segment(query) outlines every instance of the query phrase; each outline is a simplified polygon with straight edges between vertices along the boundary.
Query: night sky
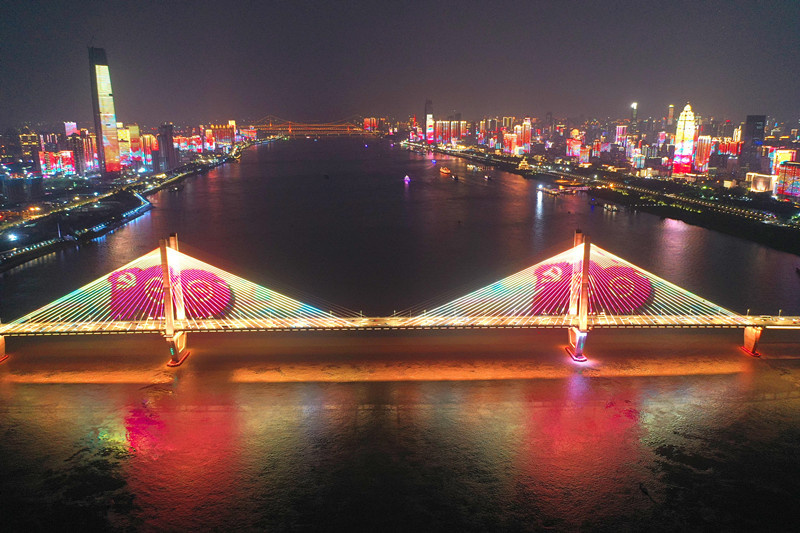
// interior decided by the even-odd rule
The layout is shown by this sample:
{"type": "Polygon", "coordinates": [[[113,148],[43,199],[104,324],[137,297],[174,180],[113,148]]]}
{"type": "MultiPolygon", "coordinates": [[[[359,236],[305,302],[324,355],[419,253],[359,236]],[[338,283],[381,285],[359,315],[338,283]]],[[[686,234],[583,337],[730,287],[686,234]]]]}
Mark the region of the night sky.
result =
{"type": "Polygon", "coordinates": [[[549,111],[560,117],[627,117],[631,101],[639,101],[639,117],[665,116],[668,103],[679,109],[689,100],[698,114],[743,121],[745,114],[766,114],[795,122],[800,116],[800,30],[800,1],[681,1],[413,2],[333,2],[55,1],[45,2],[4,0],[0,16],[0,127],[20,125],[23,121],[53,123],[74,119],[88,126],[91,118],[87,45],[105,48],[109,59],[118,120],[149,125],[168,120],[178,123],[258,118],[270,114],[293,120],[338,120],[355,114],[406,117],[411,113],[422,114],[425,98],[433,100],[436,115],[461,112],[466,120],[490,115],[542,116],[549,111]]]}

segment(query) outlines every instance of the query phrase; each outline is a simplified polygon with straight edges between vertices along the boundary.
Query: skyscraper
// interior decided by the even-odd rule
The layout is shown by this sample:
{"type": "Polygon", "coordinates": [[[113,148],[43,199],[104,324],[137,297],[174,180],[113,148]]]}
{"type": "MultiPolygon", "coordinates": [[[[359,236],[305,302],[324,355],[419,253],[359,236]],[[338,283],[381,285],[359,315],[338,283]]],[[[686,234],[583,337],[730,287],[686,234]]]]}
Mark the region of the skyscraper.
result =
{"type": "Polygon", "coordinates": [[[178,166],[177,152],[174,146],[174,125],[171,123],[165,123],[159,127],[157,139],[160,155],[162,170],[168,171],[173,169],[178,166]]]}
{"type": "Polygon", "coordinates": [[[712,137],[708,135],[700,135],[697,140],[694,161],[694,167],[696,172],[701,173],[707,173],[708,171],[710,157],[712,149],[712,137]]]}
{"type": "Polygon", "coordinates": [[[670,104],[668,108],[667,125],[668,126],[672,126],[674,122],[674,105],[670,104]]]}
{"type": "Polygon", "coordinates": [[[740,166],[745,167],[752,171],[761,172],[761,147],[762,149],[765,134],[766,116],[762,115],[748,115],[742,129],[741,138],[743,142],[740,158],[740,166]]]}
{"type": "Polygon", "coordinates": [[[434,142],[434,125],[433,106],[431,100],[426,100],[424,113],[425,119],[425,137],[426,141],[430,144],[434,142]]]}
{"type": "Polygon", "coordinates": [[[97,152],[100,171],[104,174],[119,172],[120,168],[120,159],[116,118],[108,64],[104,49],[89,47],[90,74],[97,152]]]}
{"type": "Polygon", "coordinates": [[[689,103],[680,114],[677,124],[675,139],[675,150],[673,164],[673,174],[683,174],[690,173],[692,169],[693,158],[695,150],[695,135],[696,131],[695,116],[689,103]]]}

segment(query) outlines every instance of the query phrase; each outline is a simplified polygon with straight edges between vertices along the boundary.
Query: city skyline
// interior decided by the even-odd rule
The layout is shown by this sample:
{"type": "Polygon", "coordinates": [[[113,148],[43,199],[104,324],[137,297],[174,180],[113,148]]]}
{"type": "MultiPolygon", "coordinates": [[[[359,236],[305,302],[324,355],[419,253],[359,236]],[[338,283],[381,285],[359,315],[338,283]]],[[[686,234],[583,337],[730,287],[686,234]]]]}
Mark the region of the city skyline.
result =
{"type": "Polygon", "coordinates": [[[791,27],[800,10],[795,2],[674,4],[666,8],[620,2],[522,6],[495,4],[489,17],[483,4],[406,4],[398,6],[299,4],[269,6],[233,5],[222,15],[214,4],[161,6],[145,2],[132,5],[81,4],[64,7],[25,2],[15,8],[18,24],[4,26],[6,104],[0,113],[3,128],[26,122],[92,121],[85,66],[86,46],[105,47],[113,72],[118,121],[157,124],[166,120],[189,123],[227,117],[258,117],[271,114],[294,120],[338,120],[355,114],[403,116],[420,112],[420,100],[433,99],[441,116],[457,111],[471,118],[505,114],[570,117],[630,117],[630,102],[638,102],[638,118],[665,116],[670,103],[680,110],[687,101],[703,116],[743,121],[747,114],[762,113],[790,122],[800,117],[800,105],[789,88],[800,61],[800,39],[791,27]]]}

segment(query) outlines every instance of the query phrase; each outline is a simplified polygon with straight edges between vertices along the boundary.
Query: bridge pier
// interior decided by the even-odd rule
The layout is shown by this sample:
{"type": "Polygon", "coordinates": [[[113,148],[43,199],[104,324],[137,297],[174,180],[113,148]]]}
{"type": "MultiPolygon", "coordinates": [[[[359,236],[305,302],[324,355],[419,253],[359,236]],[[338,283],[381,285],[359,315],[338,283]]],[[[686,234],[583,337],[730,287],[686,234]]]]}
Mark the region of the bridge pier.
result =
{"type": "Polygon", "coordinates": [[[4,336],[0,335],[0,363],[4,362],[7,358],[8,360],[8,355],[6,355],[6,351],[5,338],[4,336]]]}
{"type": "Polygon", "coordinates": [[[178,281],[175,293],[175,302],[173,298],[173,290],[170,272],[168,248],[178,250],[177,234],[172,234],[169,238],[160,240],[160,249],[162,272],[162,281],[165,325],[164,336],[168,343],[170,354],[170,360],[166,366],[173,367],[180,366],[190,353],[186,350],[187,340],[187,335],[185,331],[175,331],[176,309],[179,320],[185,319],[185,312],[182,292],[180,282],[180,272],[178,268],[178,281]]]}
{"type": "Polygon", "coordinates": [[[747,326],[744,330],[744,343],[742,348],[745,352],[754,357],[761,357],[757,350],[757,346],[761,336],[763,329],[762,327],[752,326],[747,326]]]}
{"type": "Polygon", "coordinates": [[[576,327],[571,327],[569,330],[569,340],[571,348],[566,349],[573,360],[577,362],[586,362],[587,360],[583,353],[583,351],[588,333],[588,331],[582,331],[576,327]]]}
{"type": "Polygon", "coordinates": [[[189,353],[186,349],[187,345],[187,333],[182,331],[181,332],[177,332],[172,335],[165,335],[165,338],[168,344],[170,355],[170,360],[167,364],[167,366],[172,367],[180,366],[187,357],[188,357],[189,353]]]}
{"type": "Polygon", "coordinates": [[[575,362],[586,362],[587,360],[583,353],[584,346],[589,329],[588,321],[589,299],[588,291],[589,287],[589,271],[591,244],[589,237],[581,232],[581,230],[576,230],[574,237],[574,247],[576,251],[582,245],[582,257],[573,257],[573,267],[570,285],[570,296],[569,315],[576,318],[577,326],[572,326],[569,330],[569,339],[571,347],[566,349],[575,362]]]}

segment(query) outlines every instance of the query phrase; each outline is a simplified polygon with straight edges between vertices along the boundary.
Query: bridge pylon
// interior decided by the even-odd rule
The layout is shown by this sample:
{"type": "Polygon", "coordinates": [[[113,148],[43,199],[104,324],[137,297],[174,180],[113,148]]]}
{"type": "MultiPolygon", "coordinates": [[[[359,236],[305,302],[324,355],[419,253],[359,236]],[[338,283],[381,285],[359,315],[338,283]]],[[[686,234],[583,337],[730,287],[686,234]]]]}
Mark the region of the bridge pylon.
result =
{"type": "Polygon", "coordinates": [[[758,343],[760,339],[763,329],[762,327],[754,326],[748,326],[744,328],[744,342],[742,349],[748,354],[754,357],[761,357],[757,350],[758,343]]]}
{"type": "MultiPolygon", "coordinates": [[[[175,325],[176,317],[180,320],[185,319],[185,311],[181,284],[179,278],[175,284],[175,297],[173,301],[173,292],[172,273],[169,261],[169,248],[178,251],[177,234],[171,234],[168,239],[161,239],[159,242],[162,272],[163,299],[164,309],[164,331],[163,335],[169,345],[170,358],[166,366],[175,367],[180,366],[190,353],[186,350],[187,342],[187,335],[185,331],[176,331],[175,325]]],[[[175,270],[180,273],[180,268],[175,270]]]]}
{"type": "Polygon", "coordinates": [[[585,343],[589,330],[588,320],[589,306],[589,272],[591,245],[589,237],[577,229],[574,238],[574,247],[577,253],[582,244],[582,257],[579,261],[577,255],[574,259],[570,287],[570,298],[569,313],[574,319],[575,324],[569,330],[569,338],[570,346],[567,350],[573,360],[577,362],[586,362],[587,360],[583,353],[585,343]]]}
{"type": "Polygon", "coordinates": [[[7,359],[8,359],[8,355],[6,354],[5,337],[1,335],[0,336],[0,363],[1,363],[7,359]]]}

